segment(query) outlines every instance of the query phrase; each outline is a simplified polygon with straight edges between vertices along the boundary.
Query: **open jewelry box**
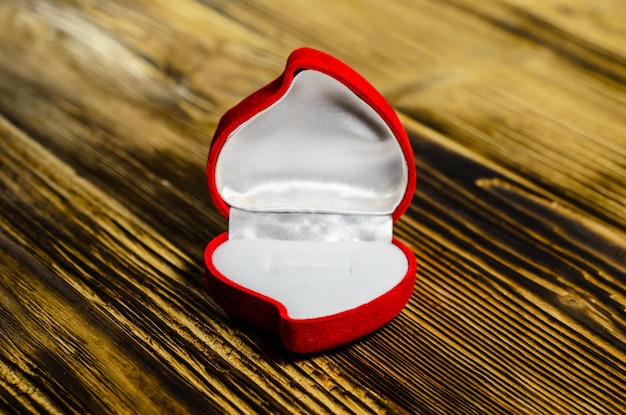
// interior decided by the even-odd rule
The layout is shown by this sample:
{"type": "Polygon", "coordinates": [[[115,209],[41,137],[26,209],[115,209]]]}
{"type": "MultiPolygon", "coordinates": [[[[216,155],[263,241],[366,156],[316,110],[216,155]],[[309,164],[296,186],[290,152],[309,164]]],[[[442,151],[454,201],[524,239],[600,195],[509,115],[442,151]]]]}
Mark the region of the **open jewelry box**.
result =
{"type": "Polygon", "coordinates": [[[205,250],[206,276],[210,294],[228,313],[278,333],[287,347],[298,352],[320,351],[352,341],[382,326],[399,313],[410,297],[415,280],[416,262],[412,251],[391,236],[393,224],[408,207],[414,193],[415,173],[412,153],[406,133],[391,107],[369,83],[345,64],[322,52],[303,47],[292,53],[281,76],[228,111],[220,121],[210,149],[207,171],[210,194],[218,210],[229,219],[228,231],[211,241],[205,250]]]}

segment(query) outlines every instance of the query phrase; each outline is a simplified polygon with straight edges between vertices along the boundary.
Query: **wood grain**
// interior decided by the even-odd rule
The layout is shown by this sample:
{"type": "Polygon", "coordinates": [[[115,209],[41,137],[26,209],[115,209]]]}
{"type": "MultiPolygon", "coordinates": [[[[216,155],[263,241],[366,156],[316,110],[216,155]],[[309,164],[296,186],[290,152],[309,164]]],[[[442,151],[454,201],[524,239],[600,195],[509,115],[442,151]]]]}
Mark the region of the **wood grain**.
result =
{"type": "Polygon", "coordinates": [[[619,1],[502,0],[272,2],[204,0],[159,1],[4,0],[0,7],[0,408],[7,413],[235,413],[626,414],[626,77],[625,10],[619,1]],[[289,51],[303,44],[323,49],[347,62],[378,87],[398,111],[411,139],[419,178],[413,205],[395,227],[396,235],[415,251],[420,266],[413,296],[404,311],[386,327],[353,344],[314,356],[289,354],[274,336],[227,317],[205,293],[201,253],[209,240],[227,227],[211,205],[205,183],[204,167],[212,133],[222,112],[279,74],[289,51]]]}

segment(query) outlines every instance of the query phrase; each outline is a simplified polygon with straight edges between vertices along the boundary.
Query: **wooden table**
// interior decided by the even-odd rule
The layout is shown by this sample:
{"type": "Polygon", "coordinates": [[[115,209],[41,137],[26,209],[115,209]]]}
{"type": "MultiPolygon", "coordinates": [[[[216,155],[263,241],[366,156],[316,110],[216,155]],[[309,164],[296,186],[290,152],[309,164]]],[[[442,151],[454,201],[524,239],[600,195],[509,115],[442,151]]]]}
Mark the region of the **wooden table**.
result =
{"type": "Polygon", "coordinates": [[[626,7],[621,0],[284,1],[2,0],[0,12],[0,407],[8,412],[82,413],[252,413],[587,414],[626,414],[626,7]],[[289,52],[302,44],[322,49],[347,62],[375,85],[396,108],[411,137],[419,179],[413,204],[394,230],[414,251],[420,263],[411,303],[390,324],[362,340],[326,353],[305,356],[288,353],[273,335],[227,317],[208,296],[204,287],[202,251],[208,241],[227,227],[209,200],[204,173],[207,152],[217,121],[225,110],[278,75],[289,52]]]}

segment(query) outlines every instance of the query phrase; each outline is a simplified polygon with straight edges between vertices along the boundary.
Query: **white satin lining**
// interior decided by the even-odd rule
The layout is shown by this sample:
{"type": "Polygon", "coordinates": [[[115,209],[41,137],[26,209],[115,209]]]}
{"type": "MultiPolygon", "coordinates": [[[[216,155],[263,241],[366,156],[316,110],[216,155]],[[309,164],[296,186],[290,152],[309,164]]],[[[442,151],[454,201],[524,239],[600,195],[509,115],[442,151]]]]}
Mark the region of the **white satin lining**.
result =
{"type": "Polygon", "coordinates": [[[329,242],[346,241],[391,241],[393,221],[391,215],[352,215],[305,213],[277,213],[249,212],[231,207],[229,219],[229,239],[267,239],[297,241],[325,241],[329,242]]]}
{"type": "Polygon", "coordinates": [[[288,315],[295,319],[306,319],[328,316],[352,309],[369,302],[388,292],[401,282],[408,270],[408,260],[401,249],[389,242],[335,242],[301,241],[295,244],[291,241],[251,239],[237,239],[224,242],[213,252],[212,261],[217,269],[235,283],[274,299],[285,306],[288,315]]]}
{"type": "Polygon", "coordinates": [[[400,145],[388,126],[374,110],[343,84],[331,77],[313,70],[305,70],[296,75],[290,88],[281,99],[264,111],[251,118],[232,133],[222,147],[216,165],[216,181],[218,192],[228,205],[244,210],[262,212],[313,212],[382,215],[392,214],[404,195],[407,184],[407,166],[400,145]]]}
{"type": "Polygon", "coordinates": [[[340,82],[319,72],[308,70],[297,75],[288,91],[278,102],[241,125],[224,143],[216,164],[215,180],[219,194],[230,207],[229,238],[214,251],[212,260],[217,270],[235,283],[276,300],[284,305],[292,318],[305,319],[333,315],[365,304],[388,292],[401,282],[408,270],[408,259],[402,250],[392,243],[392,214],[404,196],[408,180],[406,160],[398,142],[388,126],[374,110],[340,82]]]}

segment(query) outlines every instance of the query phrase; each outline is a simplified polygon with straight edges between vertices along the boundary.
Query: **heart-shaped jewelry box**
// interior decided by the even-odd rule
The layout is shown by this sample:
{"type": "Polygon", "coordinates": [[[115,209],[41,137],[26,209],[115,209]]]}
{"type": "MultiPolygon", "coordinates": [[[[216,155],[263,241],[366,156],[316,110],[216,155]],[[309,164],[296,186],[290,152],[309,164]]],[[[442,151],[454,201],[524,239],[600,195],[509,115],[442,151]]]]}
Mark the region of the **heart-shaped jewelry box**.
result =
{"type": "Polygon", "coordinates": [[[412,199],[416,178],[412,152],[406,133],[390,105],[366,80],[341,61],[315,49],[303,48],[292,52],[281,76],[228,111],[221,119],[212,142],[208,160],[207,173],[210,194],[219,212],[229,219],[228,231],[211,240],[205,251],[206,277],[210,294],[225,311],[244,320],[278,333],[287,348],[297,352],[316,352],[350,342],[381,327],[401,311],[411,295],[415,279],[416,263],[413,253],[392,236],[393,223],[404,213],[412,199]]]}

